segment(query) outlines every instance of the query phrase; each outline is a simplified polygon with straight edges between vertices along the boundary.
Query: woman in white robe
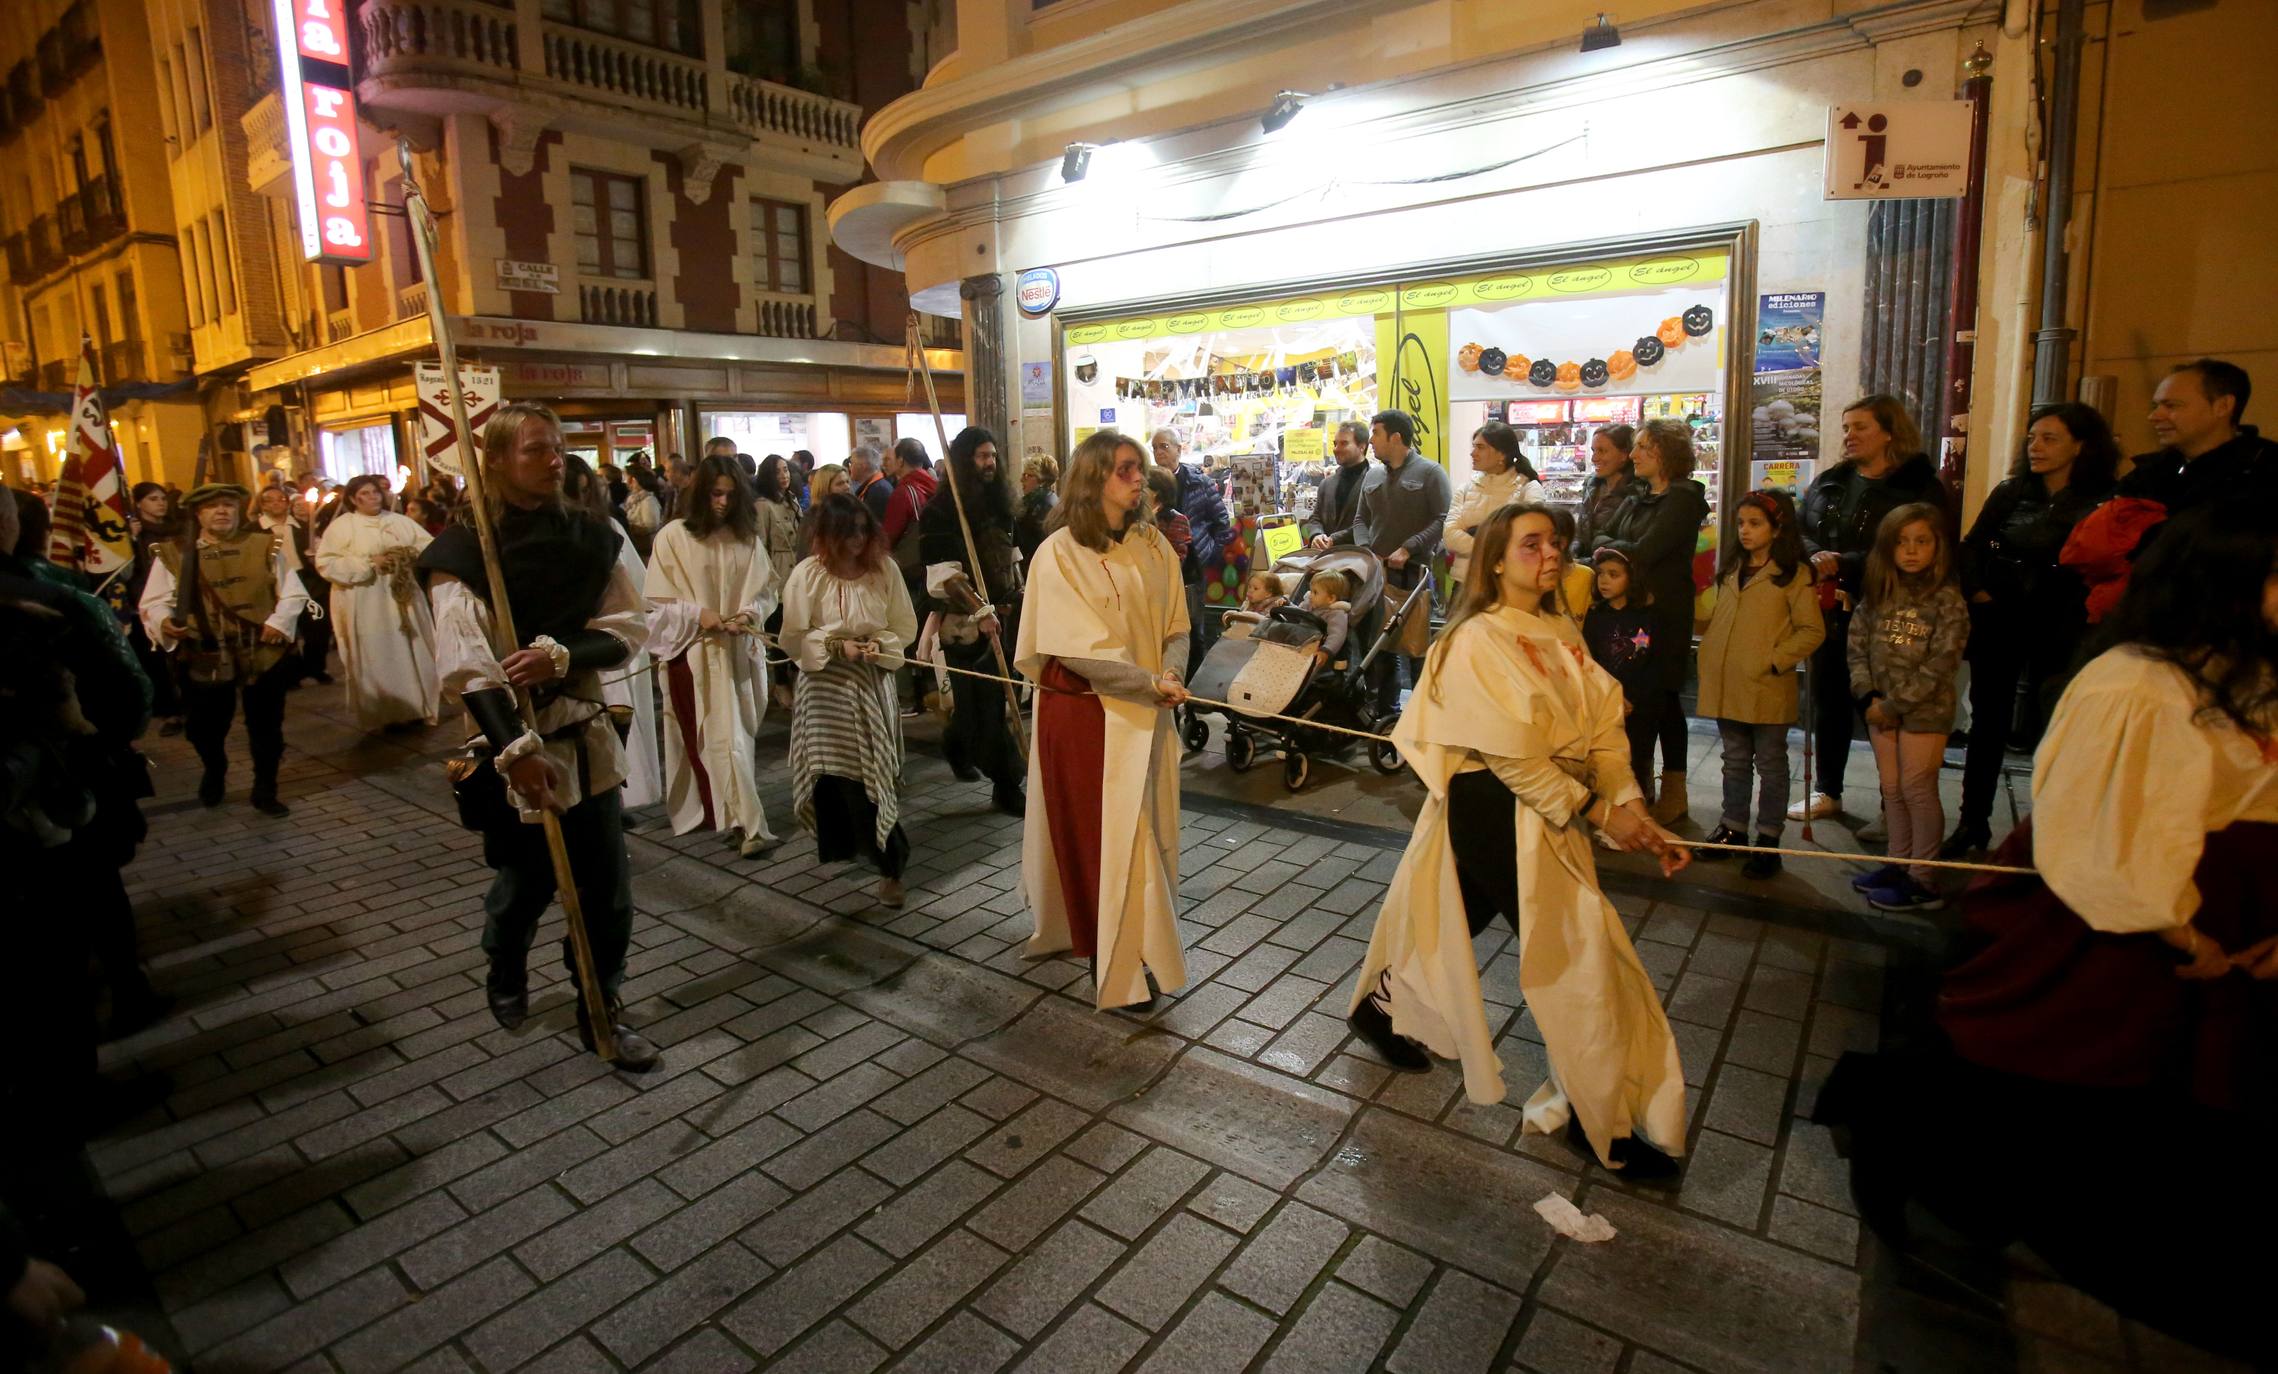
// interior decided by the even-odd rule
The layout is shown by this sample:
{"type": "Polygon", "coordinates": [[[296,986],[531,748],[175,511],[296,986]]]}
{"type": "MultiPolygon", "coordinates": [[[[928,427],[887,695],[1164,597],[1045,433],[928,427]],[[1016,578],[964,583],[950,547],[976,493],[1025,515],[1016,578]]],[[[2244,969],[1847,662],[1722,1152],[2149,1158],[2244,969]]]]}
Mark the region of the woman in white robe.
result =
{"type": "Polygon", "coordinates": [[[1515,504],[1489,517],[1477,531],[1474,574],[1394,732],[1394,741],[1429,793],[1384,902],[1351,1007],[1354,1030],[1401,1069],[1427,1069],[1421,1049],[1460,1060],[1471,1101],[1501,1103],[1507,1093],[1483,1003],[1472,940],[1499,914],[1513,921],[1518,934],[1520,991],[1544,1039],[1551,1075],[1525,1103],[1526,1129],[1583,1135],[1599,1161],[1632,1177],[1667,1176],[1685,1145],[1685,1093],[1676,1044],[1654,988],[1596,874],[1589,830],[1598,826],[1620,848],[1654,852],[1668,874],[1684,867],[1690,856],[1648,818],[1629,766],[1619,685],[1553,622],[1565,553],[1547,509],[1515,504]]]}
{"type": "Polygon", "coordinates": [[[1149,1011],[1156,992],[1183,988],[1186,977],[1176,924],[1179,748],[1170,709],[1184,700],[1189,628],[1178,554],[1150,522],[1145,482],[1147,455],[1134,439],[1103,429],[1076,447],[1063,480],[1057,527],[1039,547],[1018,631],[1016,665],[1038,688],[1024,827],[1023,878],[1036,929],[1027,951],[1033,958],[1068,950],[1092,957],[1096,1007],[1149,1011]]]}
{"type": "Polygon", "coordinates": [[[349,703],[359,726],[366,730],[419,722],[436,723],[440,696],[432,612],[416,578],[415,562],[433,538],[414,521],[386,510],[387,486],[385,478],[369,474],[350,480],[343,494],[341,509],[324,532],[315,554],[316,569],[333,587],[330,610],[347,677],[349,703]]]}
{"type": "MultiPolygon", "coordinates": [[[[626,759],[622,804],[627,810],[658,803],[664,795],[657,724],[656,688],[651,657],[645,649],[636,649],[622,665],[601,677],[601,698],[608,706],[628,709],[632,721],[624,736],[626,759]]],[[[614,529],[620,538],[617,563],[636,590],[646,587],[646,566],[626,526],[615,519],[606,488],[586,460],[570,454],[566,459],[564,498],[580,506],[601,523],[614,529]]]]}
{"type": "Polygon", "coordinates": [[[898,820],[903,748],[893,680],[916,633],[916,617],[903,578],[884,545],[877,522],[860,502],[841,496],[827,499],[813,514],[813,555],[798,563],[788,576],[781,607],[780,645],[798,669],[790,754],[795,815],[816,836],[818,857],[828,864],[864,857],[881,873],[877,900],[888,909],[904,904],[902,874],[910,844],[898,820]]]}
{"type": "Polygon", "coordinates": [[[759,630],[773,609],[776,596],[770,559],[758,538],[752,491],[733,457],[702,459],[688,490],[691,509],[658,531],[644,586],[651,604],[649,652],[662,666],[665,726],[663,744],[666,801],[675,835],[703,827],[737,832],[744,857],[760,855],[778,843],[763,815],[756,780],[756,735],[767,704],[767,670],[759,630]]]}

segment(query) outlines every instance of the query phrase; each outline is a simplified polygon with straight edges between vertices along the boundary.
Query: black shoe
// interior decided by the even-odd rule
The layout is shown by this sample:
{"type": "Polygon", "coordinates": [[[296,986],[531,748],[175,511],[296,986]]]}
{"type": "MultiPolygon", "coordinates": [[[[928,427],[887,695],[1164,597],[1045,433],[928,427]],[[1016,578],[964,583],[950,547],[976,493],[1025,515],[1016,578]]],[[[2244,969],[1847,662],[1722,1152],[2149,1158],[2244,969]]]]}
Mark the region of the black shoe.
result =
{"type": "Polygon", "coordinates": [[[992,804],[996,810],[1013,817],[1023,817],[1025,813],[1025,797],[1024,790],[1018,786],[999,785],[992,792],[992,804]]]}
{"type": "MultiPolygon", "coordinates": [[[[1748,841],[1744,833],[1726,824],[1721,823],[1704,837],[1704,844],[1746,845],[1748,841]]],[[[1696,860],[1702,862],[1720,862],[1730,857],[1727,853],[1712,849],[1696,848],[1693,853],[1696,860]]]]}
{"type": "Polygon", "coordinates": [[[257,791],[251,795],[251,804],[256,811],[271,818],[282,818],[290,815],[290,808],[279,800],[273,791],[257,791]]]}
{"type": "Polygon", "coordinates": [[[1986,824],[1962,821],[1941,846],[1936,857],[1943,860],[1953,861],[1966,859],[1973,853],[1981,853],[1990,848],[1990,830],[1986,824]]]}
{"type": "Polygon", "coordinates": [[[179,736],[183,731],[183,721],[178,717],[169,717],[162,721],[159,728],[159,736],[168,738],[179,736]]]}
{"type": "MultiPolygon", "coordinates": [[[[1777,853],[1756,853],[1747,857],[1742,864],[1741,871],[1743,877],[1752,880],[1767,880],[1782,872],[1782,859],[1777,853]]],[[[1755,843],[1761,849],[1778,848],[1781,836],[1758,836],[1755,843]]]]}
{"type": "Polygon", "coordinates": [[[327,671],[318,671],[312,675],[312,680],[321,685],[329,686],[334,684],[334,678],[327,671]]]}
{"type": "Polygon", "coordinates": [[[983,775],[979,769],[967,764],[952,763],[951,767],[954,778],[962,782],[971,782],[980,780],[983,775]]]}
{"type": "MultiPolygon", "coordinates": [[[[1642,1182],[1673,1178],[1681,1174],[1681,1165],[1672,1157],[1633,1135],[1625,1135],[1614,1140],[1608,1153],[1615,1174],[1625,1181],[1642,1182]]],[[[1570,1115],[1566,1130],[1567,1142],[1592,1163],[1598,1163],[1598,1157],[1577,1116],[1570,1115]]]]}
{"type": "MultiPolygon", "coordinates": [[[[646,1073],[661,1064],[661,1050],[636,1032],[621,1024],[622,1008],[612,1002],[607,1009],[613,1025],[613,1042],[614,1056],[610,1062],[613,1068],[627,1073],[646,1073]]],[[[575,1003],[580,1041],[587,1051],[595,1052],[596,1048],[585,1000],[579,992],[575,1003]]]]}
{"type": "Polygon", "coordinates": [[[159,993],[146,983],[140,987],[114,996],[111,1013],[103,1035],[106,1040],[120,1039],[137,1033],[165,1018],[176,1004],[174,997],[159,993]]]}
{"type": "Polygon", "coordinates": [[[1348,1016],[1348,1026],[1393,1069],[1408,1073],[1430,1072],[1433,1063],[1429,1052],[1418,1042],[1395,1032],[1389,1015],[1372,995],[1348,1016]]]}
{"type": "Polygon", "coordinates": [[[519,1029],[527,1020],[529,1009],[527,988],[503,987],[493,983],[487,989],[489,1009],[500,1027],[511,1032],[519,1029]]]}
{"type": "Polygon", "coordinates": [[[224,798],[226,790],[226,770],[208,768],[201,779],[197,794],[200,805],[210,808],[219,805],[224,798]]]}

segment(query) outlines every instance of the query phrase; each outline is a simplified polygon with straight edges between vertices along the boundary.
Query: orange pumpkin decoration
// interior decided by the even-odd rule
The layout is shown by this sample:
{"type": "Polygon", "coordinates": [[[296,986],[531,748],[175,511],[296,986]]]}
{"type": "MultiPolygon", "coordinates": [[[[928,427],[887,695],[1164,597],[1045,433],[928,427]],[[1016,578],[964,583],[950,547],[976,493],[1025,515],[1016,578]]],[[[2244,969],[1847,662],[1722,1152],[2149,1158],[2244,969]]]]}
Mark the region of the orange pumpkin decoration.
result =
{"type": "Polygon", "coordinates": [[[1680,317],[1669,317],[1662,322],[1656,331],[1656,336],[1665,347],[1674,348],[1682,346],[1686,342],[1687,337],[1680,317]]]}
{"type": "Polygon", "coordinates": [[[1482,348],[1475,343],[1466,343],[1457,352],[1457,363],[1464,371],[1477,372],[1482,348]]]}
{"type": "Polygon", "coordinates": [[[1556,386],[1561,390],[1571,390],[1578,389],[1580,385],[1581,369],[1578,363],[1568,361],[1559,364],[1556,375],[1556,386]]]}
{"type": "Polygon", "coordinates": [[[1625,380],[1635,374],[1637,365],[1634,353],[1629,350],[1616,350],[1607,359],[1608,373],[1611,380],[1618,381],[1625,380]]]}
{"type": "Polygon", "coordinates": [[[1532,364],[1532,360],[1523,355],[1513,353],[1507,357],[1502,374],[1508,379],[1515,382],[1524,381],[1532,364]]]}

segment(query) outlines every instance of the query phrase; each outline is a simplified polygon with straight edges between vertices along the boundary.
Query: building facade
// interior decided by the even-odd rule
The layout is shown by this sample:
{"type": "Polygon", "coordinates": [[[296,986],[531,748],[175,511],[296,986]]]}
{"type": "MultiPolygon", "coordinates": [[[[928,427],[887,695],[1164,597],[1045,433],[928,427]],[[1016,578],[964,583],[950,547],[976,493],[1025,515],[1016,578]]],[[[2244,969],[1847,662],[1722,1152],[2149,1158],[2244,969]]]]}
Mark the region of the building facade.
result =
{"type": "MultiPolygon", "coordinates": [[[[824,90],[854,91],[853,72],[886,72],[882,100],[915,85],[910,9],[900,3],[820,8],[806,3],[573,3],[569,0],[361,0],[350,29],[363,169],[377,251],[365,266],[308,266],[300,260],[284,108],[273,90],[244,112],[245,188],[259,195],[277,258],[282,321],[299,345],[247,370],[245,414],[288,421],[291,464],[335,477],[418,466],[412,363],[432,356],[427,295],[439,290],[463,361],[498,366],[505,397],[548,400],[564,412],[572,451],[619,461],[633,451],[692,452],[709,434],[730,434],[754,454],[806,448],[833,462],[859,437],[932,432],[905,380],[905,299],[896,277],[832,251],[820,228],[829,197],[863,177],[857,139],[863,108],[824,90]],[[397,140],[409,142],[419,183],[440,220],[436,281],[423,278],[404,217],[397,140]]],[[[934,323],[928,356],[961,410],[955,328],[934,323]]]]}
{"type": "Polygon", "coordinates": [[[0,291],[0,451],[11,484],[53,481],[65,452],[64,427],[84,333],[93,345],[99,381],[120,395],[111,412],[128,475],[135,480],[161,477],[172,453],[194,454],[202,426],[180,232],[170,181],[170,165],[180,151],[164,139],[149,92],[157,86],[148,13],[140,0],[24,0],[0,9],[0,229],[8,269],[0,291]]]}

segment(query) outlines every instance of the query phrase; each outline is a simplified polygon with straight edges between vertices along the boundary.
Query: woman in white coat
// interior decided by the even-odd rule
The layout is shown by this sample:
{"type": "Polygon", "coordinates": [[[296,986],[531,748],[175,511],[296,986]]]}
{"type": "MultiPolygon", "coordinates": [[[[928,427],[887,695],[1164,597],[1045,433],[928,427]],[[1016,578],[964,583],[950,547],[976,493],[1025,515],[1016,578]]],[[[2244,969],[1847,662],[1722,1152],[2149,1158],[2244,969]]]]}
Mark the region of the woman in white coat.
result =
{"type": "Polygon", "coordinates": [[[316,569],[332,586],[331,613],[346,672],[349,703],[359,726],[366,730],[437,721],[440,692],[432,614],[417,578],[414,563],[433,538],[416,522],[387,510],[387,479],[365,473],[345,486],[339,511],[324,532],[315,554],[316,569]]]}
{"type": "Polygon", "coordinates": [[[649,650],[662,667],[665,711],[664,749],[666,799],[675,835],[702,828],[740,831],[740,850],[748,858],[777,844],[762,812],[756,781],[756,734],[767,704],[765,655],[757,632],[773,610],[777,594],[768,553],[759,539],[753,492],[733,456],[701,459],[686,494],[688,510],[658,531],[644,586],[651,605],[649,650]]]}
{"type": "Polygon", "coordinates": [[[1511,920],[1518,934],[1519,989],[1544,1039],[1551,1075],[1524,1104],[1527,1130],[1561,1131],[1629,1178],[1668,1176],[1685,1144],[1685,1090],[1675,1041],[1653,986],[1596,876],[1590,834],[1596,826],[1619,848],[1654,852],[1668,875],[1685,867],[1691,856],[1648,819],[1629,765],[1619,684],[1552,622],[1565,553],[1547,508],[1520,504],[1493,513],[1476,531],[1475,571],[1393,733],[1401,753],[1429,792],[1385,899],[1350,1009],[1352,1028],[1397,1068],[1420,1072],[1430,1066],[1425,1051],[1460,1060],[1471,1101],[1501,1103],[1507,1093],[1484,1009],[1472,940],[1499,915],[1511,920]]]}
{"type": "Polygon", "coordinates": [[[1052,531],[1038,548],[1018,629],[1017,669],[1038,685],[1024,829],[1023,880],[1035,923],[1030,956],[1069,951],[1092,958],[1095,1005],[1102,1009],[1151,1010],[1157,993],[1182,988],[1186,979],[1176,923],[1179,749],[1170,708],[1184,701],[1189,629],[1178,554],[1152,524],[1146,486],[1147,454],[1137,441],[1109,428],[1087,437],[1070,458],[1052,531]]]}
{"type": "MultiPolygon", "coordinates": [[[[660,802],[664,795],[659,746],[656,697],[650,656],[645,649],[635,651],[621,666],[602,675],[601,695],[605,704],[630,710],[631,724],[625,735],[626,773],[621,805],[628,810],[660,802]]],[[[625,526],[616,520],[610,506],[607,489],[585,460],[572,454],[566,458],[564,496],[569,502],[582,507],[601,524],[614,528],[619,536],[618,563],[636,589],[646,586],[646,567],[625,526]]]]}
{"type": "Polygon", "coordinates": [[[1475,532],[1496,512],[1510,504],[1545,504],[1548,496],[1538,474],[1524,454],[1515,429],[1503,421],[1490,421],[1476,431],[1470,448],[1475,477],[1457,496],[1443,526],[1442,542],[1447,554],[1451,579],[1459,584],[1464,580],[1473,549],[1475,532]]]}

